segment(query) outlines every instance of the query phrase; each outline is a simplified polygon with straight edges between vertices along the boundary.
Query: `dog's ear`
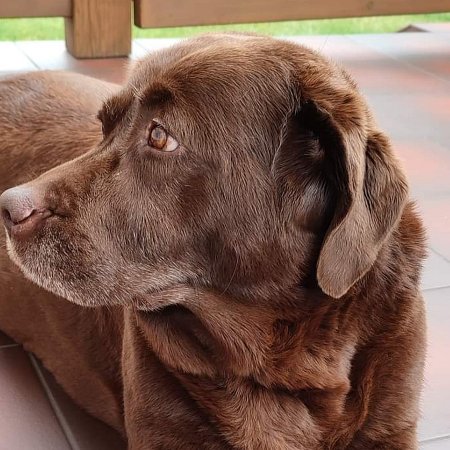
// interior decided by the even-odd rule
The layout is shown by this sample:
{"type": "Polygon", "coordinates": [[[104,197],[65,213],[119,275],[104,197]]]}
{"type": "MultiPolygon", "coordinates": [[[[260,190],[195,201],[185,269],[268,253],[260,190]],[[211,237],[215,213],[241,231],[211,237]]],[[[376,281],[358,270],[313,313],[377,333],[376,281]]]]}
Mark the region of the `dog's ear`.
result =
{"type": "Polygon", "coordinates": [[[346,132],[330,113],[310,101],[303,106],[302,118],[306,127],[312,130],[325,154],[326,170],[335,197],[334,214],[324,238],[317,265],[317,278],[320,288],[331,297],[340,298],[372,267],[383,243],[400,218],[407,198],[407,183],[392,152],[389,142],[385,136],[377,132],[371,133],[366,137],[362,134],[346,132]]]}

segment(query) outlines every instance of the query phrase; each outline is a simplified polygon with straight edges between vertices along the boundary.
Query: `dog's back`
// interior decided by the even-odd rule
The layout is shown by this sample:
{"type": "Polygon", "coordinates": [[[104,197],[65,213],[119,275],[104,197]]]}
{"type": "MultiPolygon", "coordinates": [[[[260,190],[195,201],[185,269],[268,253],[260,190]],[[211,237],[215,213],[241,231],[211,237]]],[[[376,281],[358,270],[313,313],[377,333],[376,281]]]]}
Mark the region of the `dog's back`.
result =
{"type": "Polygon", "coordinates": [[[32,179],[45,171],[87,151],[101,139],[101,129],[96,120],[96,115],[104,99],[119,87],[114,85],[77,74],[62,72],[43,71],[0,79],[0,191],[32,179]]]}

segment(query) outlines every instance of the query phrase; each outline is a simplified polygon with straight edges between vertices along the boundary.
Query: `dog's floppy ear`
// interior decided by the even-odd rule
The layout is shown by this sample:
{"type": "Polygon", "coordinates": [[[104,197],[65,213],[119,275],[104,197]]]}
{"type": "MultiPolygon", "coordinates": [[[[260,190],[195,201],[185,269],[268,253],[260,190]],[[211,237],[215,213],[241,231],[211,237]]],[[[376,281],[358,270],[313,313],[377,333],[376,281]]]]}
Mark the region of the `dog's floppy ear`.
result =
{"type": "Polygon", "coordinates": [[[392,152],[389,142],[385,136],[378,132],[369,133],[367,138],[356,133],[352,135],[344,130],[331,114],[312,102],[307,102],[304,106],[303,119],[319,140],[321,147],[325,153],[326,170],[336,197],[335,212],[325,236],[319,256],[317,267],[317,278],[320,288],[331,297],[340,298],[371,268],[383,243],[400,218],[407,198],[407,183],[392,152]]]}

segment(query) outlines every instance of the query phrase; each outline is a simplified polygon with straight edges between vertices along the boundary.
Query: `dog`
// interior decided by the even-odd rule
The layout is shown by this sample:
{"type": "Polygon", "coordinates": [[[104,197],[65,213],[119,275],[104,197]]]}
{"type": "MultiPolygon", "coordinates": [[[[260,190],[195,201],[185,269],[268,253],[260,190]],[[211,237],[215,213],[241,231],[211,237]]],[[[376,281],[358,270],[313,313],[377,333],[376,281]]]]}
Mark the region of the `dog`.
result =
{"type": "Polygon", "coordinates": [[[36,354],[78,405],[119,432],[130,449],[306,449],[417,449],[416,433],[425,349],[425,314],[419,286],[424,250],[424,229],[408,193],[408,184],[387,137],[379,130],[355,82],[342,68],[304,46],[268,37],[236,34],[211,34],[189,39],[144,57],[133,65],[123,88],[75,74],[44,72],[15,76],[0,83],[0,200],[8,253],[0,256],[0,328],[36,354]]]}

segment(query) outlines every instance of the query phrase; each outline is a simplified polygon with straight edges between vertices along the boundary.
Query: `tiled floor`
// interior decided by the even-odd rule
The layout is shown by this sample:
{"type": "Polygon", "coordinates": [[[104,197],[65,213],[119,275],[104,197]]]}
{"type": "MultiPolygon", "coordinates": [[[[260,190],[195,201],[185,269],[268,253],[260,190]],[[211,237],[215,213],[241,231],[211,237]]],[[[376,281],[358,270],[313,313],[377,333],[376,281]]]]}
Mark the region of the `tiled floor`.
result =
{"type": "Polygon", "coordinates": [[[51,374],[46,371],[33,355],[27,353],[17,344],[0,332],[0,450],[124,450],[125,446],[115,432],[101,422],[88,415],[74,404],[56,383],[51,374]]]}
{"type": "MultiPolygon", "coordinates": [[[[417,26],[425,32],[377,35],[300,37],[294,39],[319,50],[340,62],[353,74],[369,101],[380,124],[390,135],[410,177],[412,190],[429,231],[429,254],[425,267],[422,285],[428,312],[429,346],[420,436],[423,450],[450,450],[450,364],[449,359],[450,337],[450,24],[417,26]]],[[[114,436],[110,435],[101,424],[85,416],[57,387],[49,374],[45,373],[36,361],[6,337],[0,334],[0,383],[8,388],[0,390],[0,450],[48,450],[52,449],[113,450],[121,448],[114,436]],[[5,446],[9,436],[20,436],[16,447],[5,446]],[[8,421],[4,420],[4,404],[8,404],[8,421]]],[[[123,58],[79,62],[67,54],[63,42],[0,42],[0,74],[41,69],[71,70],[120,83],[125,77],[127,60],[123,58]]],[[[133,47],[133,58],[170,44],[173,40],[136,40],[133,47]]]]}

